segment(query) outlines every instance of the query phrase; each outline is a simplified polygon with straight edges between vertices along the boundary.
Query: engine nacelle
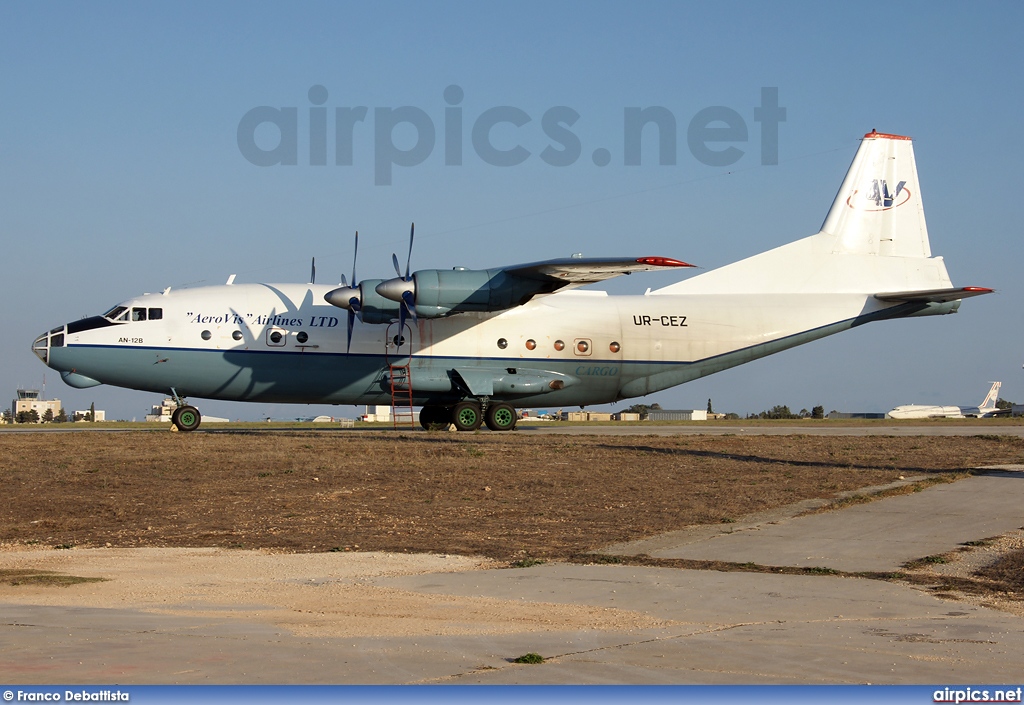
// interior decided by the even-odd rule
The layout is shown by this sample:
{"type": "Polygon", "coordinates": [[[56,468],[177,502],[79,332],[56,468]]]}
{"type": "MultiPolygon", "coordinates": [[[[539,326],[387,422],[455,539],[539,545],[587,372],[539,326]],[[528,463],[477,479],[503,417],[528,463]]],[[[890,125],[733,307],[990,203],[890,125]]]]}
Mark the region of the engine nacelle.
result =
{"type": "Polygon", "coordinates": [[[399,278],[385,281],[376,287],[376,292],[391,301],[400,301],[405,291],[412,292],[417,317],[434,318],[462,312],[493,312],[506,310],[524,304],[539,293],[549,293],[558,289],[563,283],[554,281],[549,284],[539,280],[513,276],[501,269],[476,270],[462,269],[447,270],[422,270],[414,273],[410,282],[399,278]]]}

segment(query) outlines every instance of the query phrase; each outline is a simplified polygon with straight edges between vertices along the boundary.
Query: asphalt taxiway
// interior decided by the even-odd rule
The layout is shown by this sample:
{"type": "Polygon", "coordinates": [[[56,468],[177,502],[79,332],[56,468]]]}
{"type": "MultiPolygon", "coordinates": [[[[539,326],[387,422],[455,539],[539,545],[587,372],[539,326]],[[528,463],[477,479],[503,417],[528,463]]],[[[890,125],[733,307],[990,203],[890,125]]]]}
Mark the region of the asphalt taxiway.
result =
{"type": "MultiPolygon", "coordinates": [[[[615,683],[633,684],[738,683],[1016,683],[1021,677],[1020,654],[1024,652],[1024,616],[948,599],[902,584],[852,577],[711,571],[605,565],[542,564],[520,569],[467,570],[448,568],[440,556],[436,568],[412,573],[393,571],[347,581],[346,588],[431,600],[452,625],[405,635],[392,624],[417,616],[401,610],[377,615],[350,635],[290,627],[280,619],[281,606],[262,605],[256,587],[274,578],[253,572],[251,605],[234,599],[217,598],[215,577],[196,559],[191,584],[210,586],[201,599],[184,606],[124,603],[87,607],[0,596],[0,680],[16,683],[615,683]],[[513,611],[528,607],[534,616],[512,629],[493,629],[474,621],[474,609],[485,602],[513,611]],[[584,608],[596,626],[582,629],[543,614],[584,608]],[[511,660],[530,651],[546,657],[542,665],[515,664],[511,660]],[[601,625],[601,613],[632,616],[619,626],[601,625]]],[[[802,515],[798,511],[753,518],[730,527],[706,528],[608,548],[608,552],[672,557],[694,557],[782,566],[813,565],[824,569],[887,571],[907,561],[1021,527],[1024,521],[1024,468],[1011,466],[909,494],[820,514],[802,515]]],[[[286,580],[315,583],[359,556],[317,553],[316,568],[286,580]]],[[[68,571],[75,573],[75,551],[64,552],[68,571]]],[[[13,553],[0,553],[0,568],[11,564],[13,553]]],[[[330,613],[318,618],[329,627],[330,613]]]]}

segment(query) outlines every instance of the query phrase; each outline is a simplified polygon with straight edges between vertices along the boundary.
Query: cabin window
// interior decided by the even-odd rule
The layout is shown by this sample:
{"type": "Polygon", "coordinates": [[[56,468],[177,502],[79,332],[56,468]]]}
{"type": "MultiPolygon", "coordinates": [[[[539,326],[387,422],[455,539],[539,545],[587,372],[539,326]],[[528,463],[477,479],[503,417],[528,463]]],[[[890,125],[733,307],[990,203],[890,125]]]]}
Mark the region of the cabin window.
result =
{"type": "Polygon", "coordinates": [[[57,334],[50,337],[50,347],[62,347],[64,344],[64,334],[57,334]]]}
{"type": "Polygon", "coordinates": [[[207,341],[211,339],[212,335],[211,331],[207,330],[203,330],[201,334],[202,339],[207,341]]]}
{"type": "Polygon", "coordinates": [[[162,308],[148,308],[149,320],[162,320],[162,308]]]}
{"type": "Polygon", "coordinates": [[[127,321],[130,312],[128,308],[122,306],[118,306],[105,313],[104,317],[113,321],[127,321]]]}
{"type": "Polygon", "coordinates": [[[243,337],[243,335],[241,331],[237,330],[232,333],[232,338],[237,341],[241,341],[243,337]]]}
{"type": "Polygon", "coordinates": [[[565,345],[563,341],[561,340],[556,340],[553,346],[556,351],[560,351],[564,350],[565,345]]]}
{"type": "Polygon", "coordinates": [[[535,340],[531,339],[528,339],[525,343],[525,347],[529,350],[533,351],[536,347],[536,343],[535,340]]]}
{"type": "Polygon", "coordinates": [[[305,331],[301,331],[297,333],[296,339],[299,344],[305,344],[308,340],[308,335],[305,331]]]}
{"type": "Polygon", "coordinates": [[[614,342],[610,343],[609,348],[612,353],[618,353],[621,349],[621,345],[617,342],[614,342]]]}
{"type": "Polygon", "coordinates": [[[590,354],[591,341],[588,339],[575,339],[575,354],[582,356],[589,356],[590,354]]]}
{"type": "Polygon", "coordinates": [[[267,330],[266,339],[268,345],[270,346],[281,347],[285,345],[287,341],[286,336],[288,331],[278,328],[272,328],[267,330]]]}
{"type": "Polygon", "coordinates": [[[132,308],[131,321],[147,321],[147,312],[146,308],[132,308]]]}
{"type": "Polygon", "coordinates": [[[507,340],[504,338],[499,338],[497,342],[497,346],[498,348],[503,350],[507,348],[508,344],[507,340]]]}

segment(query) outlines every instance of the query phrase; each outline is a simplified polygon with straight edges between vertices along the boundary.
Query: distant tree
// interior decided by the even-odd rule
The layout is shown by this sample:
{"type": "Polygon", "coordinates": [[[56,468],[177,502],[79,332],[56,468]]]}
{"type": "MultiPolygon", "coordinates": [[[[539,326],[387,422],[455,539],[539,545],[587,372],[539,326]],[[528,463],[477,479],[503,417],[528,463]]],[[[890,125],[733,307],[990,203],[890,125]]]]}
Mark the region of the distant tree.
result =
{"type": "Polygon", "coordinates": [[[647,417],[650,410],[660,410],[662,407],[657,402],[650,405],[644,404],[634,404],[624,410],[624,413],[635,413],[640,415],[641,420],[645,420],[647,417]]]}
{"type": "Polygon", "coordinates": [[[707,408],[706,410],[708,414],[713,414],[712,401],[709,397],[707,404],[707,408]]]}
{"type": "Polygon", "coordinates": [[[817,405],[812,408],[811,414],[811,418],[816,419],[824,419],[824,410],[822,405],[817,405]]]}
{"type": "Polygon", "coordinates": [[[54,420],[58,423],[67,423],[68,419],[67,413],[63,407],[61,407],[57,415],[54,420]]]}
{"type": "Polygon", "coordinates": [[[798,416],[802,418],[809,418],[810,416],[810,410],[809,412],[806,408],[802,408],[798,415],[798,416]]]}
{"type": "Polygon", "coordinates": [[[42,417],[42,423],[49,423],[53,422],[54,418],[54,414],[52,409],[47,408],[42,417]]]}
{"type": "Polygon", "coordinates": [[[95,404],[94,402],[90,404],[90,410],[88,416],[88,421],[95,422],[96,418],[95,413],[95,404]]]}
{"type": "Polygon", "coordinates": [[[776,405],[771,410],[762,412],[753,418],[772,419],[794,419],[799,418],[799,415],[792,413],[787,405],[776,405]]]}
{"type": "Polygon", "coordinates": [[[739,419],[741,418],[739,414],[731,412],[725,414],[725,418],[731,420],[739,419]]]}
{"type": "Polygon", "coordinates": [[[0,416],[2,418],[2,422],[6,424],[11,424],[13,421],[12,415],[10,410],[5,409],[0,416]]]}
{"type": "Polygon", "coordinates": [[[40,419],[38,412],[34,409],[31,409],[27,411],[18,412],[17,417],[17,423],[39,423],[40,419]]]}
{"type": "Polygon", "coordinates": [[[1000,398],[996,402],[996,409],[1012,409],[1013,402],[1000,398]]]}

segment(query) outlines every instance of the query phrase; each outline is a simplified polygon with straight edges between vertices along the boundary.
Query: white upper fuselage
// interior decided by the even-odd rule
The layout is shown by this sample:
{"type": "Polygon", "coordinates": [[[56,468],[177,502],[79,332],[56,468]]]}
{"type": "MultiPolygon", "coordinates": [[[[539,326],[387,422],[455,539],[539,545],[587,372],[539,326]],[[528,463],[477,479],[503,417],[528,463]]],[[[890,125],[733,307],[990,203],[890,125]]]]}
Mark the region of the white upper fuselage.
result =
{"type": "MultiPolygon", "coordinates": [[[[800,335],[815,337],[814,330],[891,307],[862,294],[830,294],[815,296],[773,294],[760,297],[756,308],[745,295],[672,295],[610,296],[603,292],[576,290],[536,299],[523,306],[493,314],[464,313],[444,318],[409,321],[414,364],[424,373],[463,365],[548,371],[567,377],[567,388],[546,394],[561,404],[594,403],[643,394],[675,384],[665,375],[682,366],[690,379],[774,352],[758,350],[768,342],[789,348],[788,337],[800,335]]],[[[350,350],[347,344],[345,312],[322,301],[329,286],[243,284],[175,290],[142,296],[121,303],[123,321],[65,335],[64,347],[50,349],[51,365],[97,382],[163,392],[172,387],[197,396],[245,400],[259,398],[272,387],[275,398],[308,398],[308,392],[288,393],[289,375],[268,381],[249,371],[255,360],[265,367],[275,359],[288,360],[292,368],[311,367],[318,362],[339,373],[356,361],[365,368],[384,369],[389,357],[408,355],[409,343],[396,350],[397,325],[355,323],[350,350]],[[132,311],[160,310],[160,319],[132,320],[132,311]],[[216,358],[217,366],[198,362],[216,358]]],[[[354,377],[350,386],[339,381],[309,402],[361,403],[380,394],[354,377]]],[[[305,390],[310,381],[295,380],[305,390]]]]}

